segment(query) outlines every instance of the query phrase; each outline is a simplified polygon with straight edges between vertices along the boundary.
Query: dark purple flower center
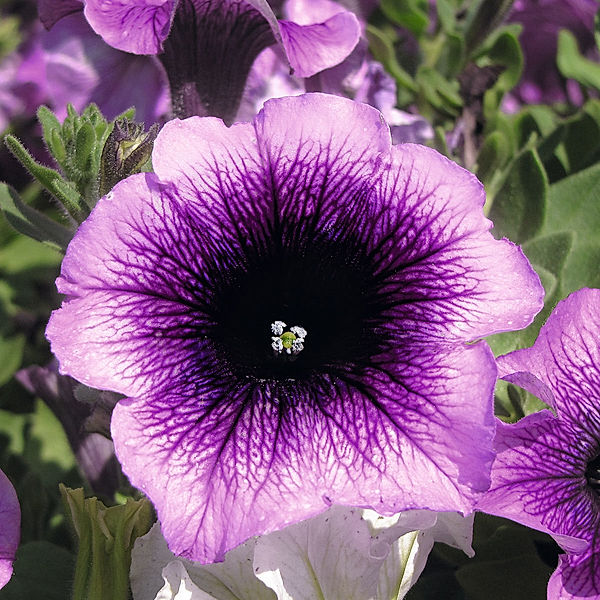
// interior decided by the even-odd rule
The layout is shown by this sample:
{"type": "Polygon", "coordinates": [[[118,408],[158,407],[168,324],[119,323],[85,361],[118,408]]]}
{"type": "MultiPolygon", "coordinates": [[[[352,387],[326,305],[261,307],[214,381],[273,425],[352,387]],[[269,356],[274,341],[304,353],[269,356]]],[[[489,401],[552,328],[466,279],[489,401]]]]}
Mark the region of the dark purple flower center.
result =
{"type": "Polygon", "coordinates": [[[249,240],[242,256],[234,256],[230,268],[223,268],[223,256],[218,261],[220,268],[210,276],[220,282],[211,303],[212,326],[210,335],[234,373],[257,380],[305,380],[320,374],[335,375],[357,380],[363,368],[372,364],[374,358],[386,345],[384,313],[388,303],[381,289],[374,260],[366,253],[364,245],[351,234],[343,233],[341,238],[334,238],[327,232],[312,232],[296,224],[273,231],[268,240],[249,240]],[[295,356],[273,352],[271,325],[276,320],[301,325],[308,333],[304,349],[295,356]]]}
{"type": "Polygon", "coordinates": [[[600,454],[588,462],[585,472],[585,477],[589,487],[594,491],[596,495],[600,497],[600,454]]]}

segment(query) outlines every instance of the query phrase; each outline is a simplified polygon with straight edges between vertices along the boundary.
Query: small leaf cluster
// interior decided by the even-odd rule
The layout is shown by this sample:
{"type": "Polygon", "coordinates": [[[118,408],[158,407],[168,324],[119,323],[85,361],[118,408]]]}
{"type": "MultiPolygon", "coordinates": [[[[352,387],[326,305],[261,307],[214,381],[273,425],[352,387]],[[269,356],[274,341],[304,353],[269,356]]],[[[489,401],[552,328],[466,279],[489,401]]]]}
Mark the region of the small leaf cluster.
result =
{"type": "Polygon", "coordinates": [[[5,143],[14,156],[24,165],[33,177],[52,197],[64,211],[66,224],[60,223],[25,203],[14,189],[5,184],[0,184],[0,206],[10,224],[21,233],[63,251],[71,240],[78,224],[84,221],[101,196],[107,193],[119,181],[128,176],[151,168],[150,158],[153,142],[157,132],[157,125],[146,133],[142,125],[133,122],[135,111],[130,109],[112,121],[107,121],[95,104],[90,104],[79,115],[72,105],[67,106],[67,116],[62,124],[46,106],[40,106],[37,115],[43,130],[43,137],[49,152],[56,163],[57,169],[42,164],[33,157],[16,137],[7,134],[5,143]]]}

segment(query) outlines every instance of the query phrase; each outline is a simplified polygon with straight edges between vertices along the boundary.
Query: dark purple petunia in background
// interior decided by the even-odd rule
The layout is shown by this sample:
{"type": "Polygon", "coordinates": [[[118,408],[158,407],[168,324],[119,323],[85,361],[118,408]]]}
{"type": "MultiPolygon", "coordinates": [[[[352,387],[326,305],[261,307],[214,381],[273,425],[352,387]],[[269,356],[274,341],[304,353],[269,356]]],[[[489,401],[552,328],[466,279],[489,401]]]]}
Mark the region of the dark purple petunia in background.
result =
{"type": "Polygon", "coordinates": [[[559,304],[544,325],[534,346],[508,354],[498,360],[500,373],[506,379],[532,392],[550,405],[555,414],[547,410],[527,416],[514,425],[499,424],[495,444],[498,455],[492,470],[492,486],[480,504],[481,510],[520,522],[528,526],[551,534],[566,551],[549,582],[548,600],[600,599],[600,290],[584,289],[573,294],[559,304]]]}
{"type": "Polygon", "coordinates": [[[339,63],[348,56],[359,40],[360,25],[356,16],[338,3],[328,0],[311,0],[311,14],[318,13],[319,21],[303,19],[302,2],[294,0],[297,9],[292,20],[278,19],[266,0],[129,0],[39,0],[40,18],[49,29],[60,19],[83,8],[87,20],[91,26],[110,46],[129,53],[145,55],[157,55],[165,68],[170,83],[173,116],[210,115],[219,116],[229,123],[234,120],[249,71],[255,59],[264,48],[277,45],[285,55],[291,69],[298,77],[307,77],[339,63]]]}
{"type": "Polygon", "coordinates": [[[392,147],[388,128],[379,112],[368,106],[319,93],[268,101],[253,123],[234,124],[229,130],[218,118],[194,118],[166,123],[156,140],[153,155],[154,174],[140,174],[123,181],[101,199],[68,248],[57,285],[67,300],[52,316],[46,331],[63,372],[91,386],[126,394],[113,413],[112,432],[117,455],[132,483],[148,494],[156,506],[165,537],[174,553],[205,562],[222,559],[225,552],[253,535],[266,533],[319,513],[332,503],[369,507],[388,514],[411,508],[469,512],[489,483],[494,427],[492,395],[497,369],[486,343],[466,344],[488,334],[526,326],[542,305],[543,289],[517,245],[491,237],[489,221],[483,216],[484,188],[474,176],[431,149],[409,144],[392,147]]]}

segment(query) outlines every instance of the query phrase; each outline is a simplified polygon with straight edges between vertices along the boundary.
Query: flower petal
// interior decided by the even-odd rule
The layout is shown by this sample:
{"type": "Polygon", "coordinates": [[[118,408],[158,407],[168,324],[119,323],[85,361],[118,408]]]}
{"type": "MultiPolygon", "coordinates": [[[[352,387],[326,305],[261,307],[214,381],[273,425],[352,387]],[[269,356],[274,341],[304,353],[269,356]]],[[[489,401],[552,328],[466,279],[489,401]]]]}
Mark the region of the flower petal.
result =
{"type": "Polygon", "coordinates": [[[600,409],[597,401],[600,390],[600,307],[600,289],[582,289],[560,302],[541,329],[535,345],[531,348],[516,351],[497,360],[503,377],[527,389],[555,408],[559,418],[568,420],[600,437],[600,409]],[[530,375],[518,375],[525,372],[530,375]]]}
{"type": "Polygon", "coordinates": [[[49,30],[62,18],[74,13],[83,11],[84,5],[82,0],[38,0],[38,11],[39,17],[45,28],[49,30]]]}
{"type": "Polygon", "coordinates": [[[388,270],[401,269],[403,282],[395,317],[400,329],[422,339],[470,340],[497,332],[526,327],[542,307],[544,291],[536,274],[518,247],[506,240],[495,241],[488,231],[491,225],[481,211],[485,197],[483,186],[473,175],[428,147],[404,143],[392,149],[392,167],[383,172],[380,195],[392,199],[399,213],[396,235],[380,252],[388,255],[388,270]]]}
{"type": "MultiPolygon", "coordinates": [[[[349,396],[346,390],[317,411],[284,413],[257,390],[240,390],[223,381],[222,398],[203,397],[201,388],[176,394],[152,394],[144,398],[119,402],[113,414],[112,432],[118,456],[133,484],[147,493],[154,501],[167,539],[176,554],[202,561],[221,560],[226,551],[255,534],[266,533],[321,512],[333,502],[349,505],[370,505],[380,512],[395,512],[412,507],[469,512],[475,498],[489,485],[488,473],[493,456],[486,446],[492,442],[491,393],[495,379],[491,355],[485,346],[478,345],[445,354],[442,349],[424,359],[409,358],[398,368],[406,372],[402,383],[377,400],[349,396]],[[482,389],[482,398],[467,404],[461,399],[473,396],[473,389],[482,389]],[[436,373],[431,379],[420,377],[421,371],[436,373]],[[448,445],[446,431],[452,427],[452,443],[448,445]],[[244,403],[233,401],[236,397],[247,397],[244,403]],[[480,442],[476,447],[470,442],[475,436],[480,442]]],[[[303,403],[315,402],[307,397],[303,403]]]]}
{"type": "Polygon", "coordinates": [[[13,572],[13,563],[19,542],[20,534],[20,508],[15,490],[7,476],[0,469],[0,588],[4,587],[11,577],[13,572]]]}
{"type": "Polygon", "coordinates": [[[176,0],[85,0],[85,15],[92,28],[103,38],[105,42],[114,48],[135,54],[158,54],[162,49],[162,45],[168,34],[177,4],[176,0]]]}
{"type": "Polygon", "coordinates": [[[348,11],[339,13],[329,18],[325,22],[308,25],[303,25],[290,21],[280,20],[279,25],[283,46],[291,66],[295,75],[301,77],[309,77],[327,68],[333,67],[341,62],[352,52],[360,37],[360,25],[356,16],[348,11]]]}
{"type": "Polygon", "coordinates": [[[136,118],[149,124],[156,121],[167,112],[169,99],[166,79],[160,65],[152,58],[126,54],[108,46],[92,30],[81,13],[64,18],[49,32],[43,35],[45,77],[47,81],[49,99],[60,119],[66,117],[66,103],[72,103],[79,112],[90,102],[96,102],[107,119],[112,119],[131,106],[136,106],[136,118]]]}
{"type": "Polygon", "coordinates": [[[589,526],[597,520],[597,510],[592,492],[585,492],[583,480],[587,461],[586,456],[593,448],[593,441],[574,430],[563,426],[549,411],[545,410],[525,417],[515,424],[509,425],[498,422],[495,445],[497,454],[492,471],[492,485],[478,505],[478,510],[508,518],[552,535],[561,546],[570,552],[581,552],[590,542],[589,526]]]}
{"type": "Polygon", "coordinates": [[[235,598],[251,600],[275,600],[275,595],[255,575],[253,569],[253,560],[255,545],[254,538],[227,553],[223,563],[203,565],[182,559],[176,561],[176,556],[169,550],[160,530],[160,526],[157,522],[147,534],[136,540],[132,555],[130,579],[134,600],[154,600],[162,583],[160,573],[168,575],[173,589],[179,588],[178,580],[188,580],[199,590],[219,600],[235,598]],[[175,561],[182,566],[171,567],[165,574],[164,569],[175,561]]]}
{"type": "Polygon", "coordinates": [[[597,525],[593,544],[583,553],[576,555],[560,555],[559,564],[550,579],[548,586],[548,600],[600,600],[600,546],[599,541],[600,537],[600,525],[597,525]]]}
{"type": "Polygon", "coordinates": [[[383,551],[372,552],[374,541],[371,536],[366,522],[362,519],[360,509],[334,506],[321,515],[259,538],[257,542],[254,557],[255,575],[276,593],[278,600],[311,600],[320,597],[336,600],[361,600],[374,597],[381,566],[390,548],[386,543],[383,551]]]}

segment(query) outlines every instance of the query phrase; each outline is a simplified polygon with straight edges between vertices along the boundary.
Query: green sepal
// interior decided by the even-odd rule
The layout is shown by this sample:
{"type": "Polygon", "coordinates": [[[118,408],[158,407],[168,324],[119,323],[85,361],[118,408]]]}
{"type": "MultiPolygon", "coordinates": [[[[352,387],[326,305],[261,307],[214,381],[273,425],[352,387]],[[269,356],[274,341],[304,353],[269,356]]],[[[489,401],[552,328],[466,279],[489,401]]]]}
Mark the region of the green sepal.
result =
{"type": "Polygon", "coordinates": [[[42,213],[24,203],[17,192],[11,187],[3,183],[0,186],[0,207],[10,225],[19,232],[38,241],[43,242],[54,248],[64,252],[73,236],[74,232],[54,221],[42,213]]]}
{"type": "Polygon", "coordinates": [[[136,539],[148,532],[154,519],[152,505],[145,499],[135,501],[128,498],[125,504],[107,507],[95,497],[85,499],[83,489],[69,489],[60,483],[59,487],[66,513],[71,522],[79,540],[79,544],[73,586],[73,600],[129,600],[129,572],[131,561],[131,552],[136,539]]]}

